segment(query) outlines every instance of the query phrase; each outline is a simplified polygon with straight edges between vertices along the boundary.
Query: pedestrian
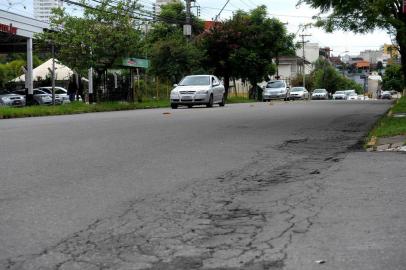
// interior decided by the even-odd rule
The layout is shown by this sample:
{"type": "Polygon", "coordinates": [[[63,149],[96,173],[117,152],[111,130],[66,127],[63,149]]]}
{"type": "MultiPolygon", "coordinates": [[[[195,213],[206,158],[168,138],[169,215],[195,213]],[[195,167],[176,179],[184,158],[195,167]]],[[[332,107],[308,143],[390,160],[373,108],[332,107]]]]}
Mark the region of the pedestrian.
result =
{"type": "Polygon", "coordinates": [[[81,99],[82,102],[85,102],[84,89],[83,83],[82,79],[80,75],[78,75],[78,86],[76,94],[76,100],[79,101],[81,99]]]}
{"type": "Polygon", "coordinates": [[[71,102],[75,101],[75,96],[78,90],[78,87],[76,79],[76,74],[72,74],[72,75],[69,81],[68,88],[68,93],[69,99],[71,102]]]}

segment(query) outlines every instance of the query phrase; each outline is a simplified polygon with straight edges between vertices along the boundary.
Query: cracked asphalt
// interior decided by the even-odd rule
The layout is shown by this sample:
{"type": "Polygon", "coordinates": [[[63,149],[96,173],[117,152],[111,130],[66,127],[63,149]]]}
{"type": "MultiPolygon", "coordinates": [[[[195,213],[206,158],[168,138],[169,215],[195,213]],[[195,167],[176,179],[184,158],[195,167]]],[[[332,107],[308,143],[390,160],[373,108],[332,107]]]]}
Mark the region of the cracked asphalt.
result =
{"type": "Polygon", "coordinates": [[[148,110],[0,121],[0,269],[73,269],[168,270],[215,269],[219,270],[330,269],[404,269],[405,220],[404,179],[405,155],[394,153],[366,153],[361,147],[364,136],[375,122],[391,105],[386,102],[322,102],[264,103],[228,105],[224,108],[202,108],[170,110],[148,110]],[[316,260],[325,260],[325,265],[316,264],[316,260]]]}

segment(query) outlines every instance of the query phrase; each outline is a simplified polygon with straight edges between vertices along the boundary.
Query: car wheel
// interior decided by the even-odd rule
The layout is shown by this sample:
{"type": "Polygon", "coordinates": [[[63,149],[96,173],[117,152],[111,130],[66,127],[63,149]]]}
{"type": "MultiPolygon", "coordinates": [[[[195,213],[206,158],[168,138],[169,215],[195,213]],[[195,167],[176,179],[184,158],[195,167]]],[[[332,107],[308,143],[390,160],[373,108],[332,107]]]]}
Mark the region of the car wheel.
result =
{"type": "Polygon", "coordinates": [[[176,104],[171,104],[171,108],[173,109],[177,109],[178,107],[178,105],[176,104]]]}
{"type": "Polygon", "coordinates": [[[210,95],[209,102],[205,105],[209,108],[210,107],[213,107],[213,95],[210,95]]]}
{"type": "Polygon", "coordinates": [[[225,105],[225,98],[223,94],[222,100],[219,104],[220,107],[224,107],[225,105]]]}
{"type": "Polygon", "coordinates": [[[192,105],[187,105],[188,108],[192,108],[194,106],[192,105]]]}

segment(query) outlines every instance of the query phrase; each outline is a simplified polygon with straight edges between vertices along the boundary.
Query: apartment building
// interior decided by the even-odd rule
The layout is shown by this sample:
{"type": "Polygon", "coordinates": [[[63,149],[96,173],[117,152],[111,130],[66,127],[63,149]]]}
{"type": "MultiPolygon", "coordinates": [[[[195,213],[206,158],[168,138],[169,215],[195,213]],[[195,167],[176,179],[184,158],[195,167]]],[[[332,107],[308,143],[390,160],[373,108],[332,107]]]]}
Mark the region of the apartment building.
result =
{"type": "Polygon", "coordinates": [[[52,14],[52,10],[53,8],[62,7],[63,3],[63,1],[59,0],[33,0],[34,14],[34,18],[41,21],[46,22],[48,23],[52,14]]]}

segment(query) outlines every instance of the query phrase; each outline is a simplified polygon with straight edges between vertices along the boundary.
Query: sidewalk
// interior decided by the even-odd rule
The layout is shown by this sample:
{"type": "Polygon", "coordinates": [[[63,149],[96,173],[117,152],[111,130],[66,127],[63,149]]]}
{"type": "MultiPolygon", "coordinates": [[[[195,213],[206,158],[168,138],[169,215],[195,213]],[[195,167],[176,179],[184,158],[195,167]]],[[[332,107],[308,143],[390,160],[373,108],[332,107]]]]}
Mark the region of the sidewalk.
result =
{"type": "Polygon", "coordinates": [[[406,157],[405,153],[383,152],[358,152],[349,154],[343,161],[329,170],[330,175],[321,182],[323,189],[319,197],[314,199],[314,204],[325,206],[318,216],[312,220],[313,225],[307,234],[294,234],[288,250],[285,270],[312,270],[317,269],[346,270],[351,269],[364,270],[398,270],[405,269],[406,261],[405,253],[406,241],[406,172],[406,157]],[[315,261],[326,261],[321,265],[315,261]]]}

